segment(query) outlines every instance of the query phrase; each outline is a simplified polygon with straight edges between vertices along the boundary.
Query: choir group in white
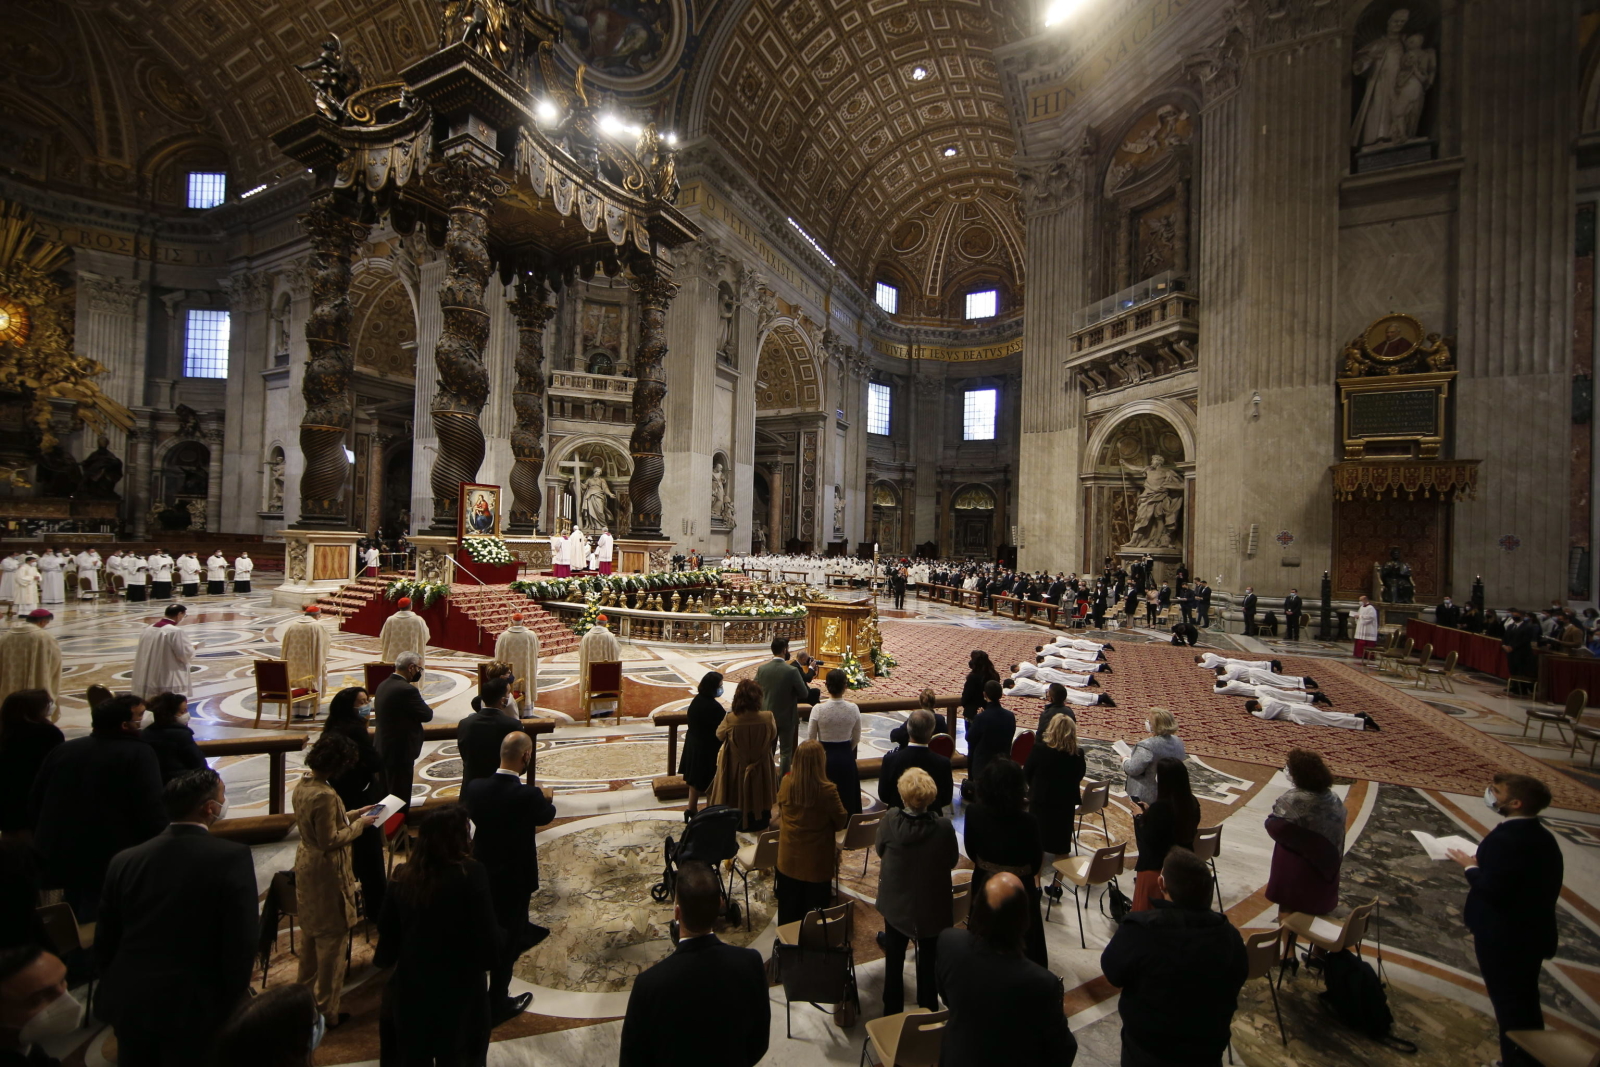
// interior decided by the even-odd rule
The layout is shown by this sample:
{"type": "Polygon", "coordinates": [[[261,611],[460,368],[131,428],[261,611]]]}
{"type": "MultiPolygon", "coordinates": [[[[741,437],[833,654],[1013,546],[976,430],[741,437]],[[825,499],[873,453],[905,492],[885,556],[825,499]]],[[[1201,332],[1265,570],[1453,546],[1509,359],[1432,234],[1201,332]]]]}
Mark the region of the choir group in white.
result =
{"type": "MultiPolygon", "coordinates": [[[[745,555],[726,556],[719,565],[726,570],[741,571],[755,577],[774,582],[798,582],[813,586],[826,586],[834,576],[864,581],[876,577],[886,577],[892,561],[886,558],[877,561],[850,556],[827,557],[812,555],[745,555]]],[[[930,582],[931,565],[926,562],[911,563],[906,570],[908,583],[926,585],[930,582]]]]}
{"type": "Polygon", "coordinates": [[[208,595],[224,595],[231,568],[234,593],[249,593],[255,564],[247,552],[241,552],[231,564],[219,550],[202,562],[193,551],[180,554],[176,559],[160,549],[146,556],[118,551],[103,559],[96,549],[87,548],[75,554],[47,548],[42,554],[14,552],[0,560],[0,602],[11,603],[16,614],[24,614],[43,604],[65,604],[69,590],[75,590],[79,599],[92,599],[103,593],[118,594],[126,591],[132,600],[146,599],[146,586],[152,587],[151,595],[158,600],[172,596],[176,584],[185,596],[198,596],[202,572],[206,582],[208,595]]]}
{"type": "Polygon", "coordinates": [[[563,537],[558,530],[549,536],[553,574],[557,577],[566,577],[576,572],[585,571],[596,572],[603,575],[610,575],[613,569],[614,539],[607,528],[601,527],[599,535],[592,544],[579,526],[575,524],[569,534],[563,537]]]}

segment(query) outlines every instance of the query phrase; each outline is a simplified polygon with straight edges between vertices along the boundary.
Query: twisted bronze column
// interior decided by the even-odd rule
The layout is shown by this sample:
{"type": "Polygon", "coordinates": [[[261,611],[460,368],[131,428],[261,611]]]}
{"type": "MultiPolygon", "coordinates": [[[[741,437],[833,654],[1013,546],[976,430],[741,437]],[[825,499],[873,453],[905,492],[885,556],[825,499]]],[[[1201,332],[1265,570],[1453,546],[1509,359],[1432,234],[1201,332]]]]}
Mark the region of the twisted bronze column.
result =
{"type": "Polygon", "coordinates": [[[634,364],[636,383],[633,395],[634,425],[630,441],[633,469],[628,487],[632,508],[631,537],[660,539],[662,506],[658,489],[665,471],[661,445],[665,427],[665,418],[662,405],[667,389],[664,379],[663,363],[667,348],[664,329],[665,311],[679,287],[656,265],[634,279],[633,288],[639,296],[640,337],[634,364]]]}
{"type": "Polygon", "coordinates": [[[535,533],[541,509],[539,481],[546,458],[544,438],[546,386],[543,371],[543,336],[545,327],[556,309],[542,280],[528,275],[518,277],[515,296],[510,306],[518,324],[519,342],[514,364],[515,380],[512,399],[516,418],[510,437],[514,464],[509,478],[513,496],[508,531],[520,534],[535,533]]]}
{"type": "Polygon", "coordinates": [[[445,245],[446,277],[440,292],[442,332],[434,354],[440,383],[430,412],[440,447],[430,477],[433,498],[434,534],[455,534],[460,483],[474,481],[485,454],[485,439],[478,419],[488,396],[489,376],[482,356],[489,331],[489,318],[484,306],[484,292],[491,266],[487,246],[488,210],[493,198],[505,188],[490,168],[475,160],[459,155],[447,159],[430,175],[443,194],[449,217],[445,245]]]}
{"type": "Polygon", "coordinates": [[[345,452],[346,437],[352,420],[352,403],[348,388],[355,361],[349,340],[351,262],[359,245],[366,239],[367,228],[354,221],[354,204],[346,194],[325,192],[299,220],[312,241],[309,268],[312,307],[304,329],[309,350],[302,387],[305,409],[300,429],[300,448],[305,462],[300,485],[300,518],[296,528],[342,529],[349,526],[345,497],[349,466],[345,452]]]}

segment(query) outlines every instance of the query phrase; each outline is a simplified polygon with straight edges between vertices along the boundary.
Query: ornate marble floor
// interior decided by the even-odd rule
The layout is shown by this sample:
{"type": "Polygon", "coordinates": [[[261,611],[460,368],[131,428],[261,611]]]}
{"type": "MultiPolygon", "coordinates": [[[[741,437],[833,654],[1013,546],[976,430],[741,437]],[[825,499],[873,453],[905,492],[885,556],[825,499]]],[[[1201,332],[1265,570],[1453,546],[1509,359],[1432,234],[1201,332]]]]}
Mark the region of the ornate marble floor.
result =
{"type": "MultiPolygon", "coordinates": [[[[601,726],[563,725],[540,742],[539,780],[557,791],[560,819],[540,834],[543,883],[533,913],[557,933],[519,962],[514,988],[536,994],[530,1012],[496,1031],[490,1064],[614,1064],[622,1011],[633,976],[666,953],[670,905],[655,905],[647,892],[662,874],[661,841],[682,831],[678,810],[657,805],[646,781],[665,768],[665,733],[644,721],[601,726]]],[[[1466,887],[1457,867],[1425,859],[1410,830],[1483,836],[1495,820],[1478,797],[1357,780],[1341,782],[1351,814],[1341,899],[1345,908],[1379,895],[1385,904],[1366,951],[1383,959],[1400,1033],[1423,1048],[1418,1057],[1404,1057],[1337,1027],[1315,996],[1321,982],[1303,973],[1285,983],[1282,1004],[1290,1043],[1284,1048],[1263,982],[1246,988],[1235,1024],[1236,1060],[1252,1065],[1475,1064],[1493,1060],[1492,1021],[1460,914],[1466,887]]],[[[194,727],[202,737],[250,736],[254,715],[250,659],[276,652],[276,633],[291,616],[262,593],[195,601],[189,625],[201,650],[195,671],[194,727]]],[[[1562,843],[1567,865],[1560,953],[1544,969],[1544,998],[1550,1022],[1600,1038],[1600,814],[1552,809],[1547,820],[1562,843]]],[[[1208,822],[1225,826],[1218,871],[1222,900],[1236,926],[1269,929],[1276,909],[1262,898],[1272,847],[1262,821],[1287,782],[1275,767],[1210,756],[1190,761],[1208,822]]],[[[1046,928],[1052,968],[1066,980],[1068,1009],[1088,1067],[1119,1062],[1116,991],[1099,976],[1098,953],[1112,932],[1096,901],[1084,915],[1085,951],[1071,906],[1054,909],[1046,928]]],[[[139,628],[160,612],[154,605],[68,606],[55,623],[68,673],[61,725],[72,735],[88,728],[82,690],[89,684],[125,685],[139,628]]],[[[1008,655],[1034,638],[1035,628],[910,600],[896,627],[897,687],[944,675],[950,664],[920,662],[919,651],[958,642],[1008,655]]],[[[735,672],[761,663],[764,653],[627,648],[628,713],[684,705],[704,670],[735,672]]],[[[1523,702],[1508,701],[1497,681],[1467,678],[1450,694],[1428,694],[1427,701],[1454,719],[1594,786],[1600,783],[1551,738],[1543,745],[1521,739],[1523,702]]],[[[784,1038],[782,990],[776,987],[770,1064],[856,1063],[865,1030],[841,1031],[814,1008],[796,1006],[793,1041],[784,1038]]],[[[331,1035],[316,1057],[317,1064],[377,1063],[375,1008],[380,981],[359,938],[347,1004],[356,1022],[331,1035]]],[[[842,889],[862,902],[856,955],[865,1019],[879,1015],[883,962],[872,942],[876,857],[851,852],[843,861],[842,889]]],[[[430,653],[424,690],[442,722],[467,714],[476,660],[442,650],[430,653]]],[[[267,767],[263,756],[219,761],[238,815],[265,810],[267,767]]],[[[540,711],[570,722],[576,664],[571,654],[540,664],[540,711]]],[[[459,765],[453,743],[432,744],[419,765],[417,794],[449,796],[457,790],[459,765]]],[[[373,638],[336,635],[329,687],[359,682],[361,663],[376,658],[373,638]]],[[[766,950],[773,938],[770,880],[751,879],[752,928],[727,931],[728,938],[766,950]]],[[[1344,657],[1348,647],[1207,635],[1206,643],[1249,652],[1344,657]]],[[[1109,739],[1084,726],[1092,773],[1118,781],[1109,739]]],[[[294,837],[256,849],[260,884],[293,858],[294,837]]],[[[102,1064],[99,1037],[85,1031],[62,1044],[74,1064],[102,1064]]],[[[1108,824],[1113,841],[1132,835],[1125,796],[1115,788],[1108,824]]],[[[883,750],[896,716],[872,716],[862,748],[883,750]]],[[[1118,633],[1119,641],[1160,640],[1161,634],[1137,630],[1118,633]]],[[[292,966],[284,937],[274,976],[292,966]]]]}

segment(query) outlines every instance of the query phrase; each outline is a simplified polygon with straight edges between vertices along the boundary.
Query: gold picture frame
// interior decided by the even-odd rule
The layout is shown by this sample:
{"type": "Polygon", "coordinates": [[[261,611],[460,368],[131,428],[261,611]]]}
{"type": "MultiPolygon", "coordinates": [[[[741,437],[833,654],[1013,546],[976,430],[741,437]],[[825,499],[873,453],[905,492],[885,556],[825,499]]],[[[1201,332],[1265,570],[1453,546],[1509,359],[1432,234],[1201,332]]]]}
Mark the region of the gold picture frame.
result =
{"type": "Polygon", "coordinates": [[[1362,333],[1362,343],[1367,355],[1375,361],[1384,364],[1393,364],[1406,360],[1415,354],[1425,335],[1421,322],[1409,314],[1393,313],[1375,320],[1362,333]]]}

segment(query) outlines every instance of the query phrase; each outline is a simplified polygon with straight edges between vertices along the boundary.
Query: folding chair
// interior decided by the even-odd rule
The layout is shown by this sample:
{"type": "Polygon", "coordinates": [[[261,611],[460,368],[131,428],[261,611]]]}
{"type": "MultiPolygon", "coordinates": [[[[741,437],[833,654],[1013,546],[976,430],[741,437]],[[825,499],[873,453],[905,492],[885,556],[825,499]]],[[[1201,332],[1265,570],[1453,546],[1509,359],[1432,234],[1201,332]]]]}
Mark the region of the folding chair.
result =
{"type": "Polygon", "coordinates": [[[1559,709],[1534,707],[1527,709],[1523,736],[1525,737],[1529,728],[1534,721],[1540,722],[1540,731],[1537,739],[1541,742],[1547,726],[1553,725],[1557,728],[1559,736],[1566,742],[1564,727],[1572,726],[1576,737],[1576,728],[1587,702],[1588,695],[1586,690],[1574,689],[1569,692],[1564,707],[1559,709]]]}
{"type": "Polygon", "coordinates": [[[80,575],[77,582],[80,600],[97,598],[98,594],[93,578],[88,575],[80,575]]]}
{"type": "MultiPolygon", "coordinates": [[[[80,950],[86,952],[92,950],[95,940],[96,923],[80,924],[77,920],[72,906],[64,901],[37,908],[37,914],[58,956],[66,957],[68,953],[80,950]]],[[[91,972],[88,993],[88,1003],[93,1005],[94,979],[91,972]]]]}
{"type": "Polygon", "coordinates": [[[868,1050],[872,1052],[881,1067],[937,1067],[940,1061],[943,1032],[949,1016],[949,1009],[933,1012],[920,1008],[911,1011],[867,1021],[866,1027],[868,1035],[863,1047],[861,1064],[866,1065],[868,1050]]]}
{"type": "MultiPolygon", "coordinates": [[[[1392,645],[1387,649],[1379,651],[1375,657],[1378,670],[1382,673],[1396,673],[1400,670],[1400,666],[1412,652],[1415,643],[1413,638],[1408,635],[1398,647],[1392,645]]],[[[1374,651],[1368,648],[1367,652],[1370,657],[1374,651]]]]}
{"type": "Polygon", "coordinates": [[[391,675],[395,672],[395,664],[383,662],[369,662],[363,664],[364,687],[370,695],[375,695],[378,686],[391,675]]]}
{"type": "Polygon", "coordinates": [[[776,829],[760,832],[755,843],[741,847],[733,862],[731,872],[740,875],[744,892],[746,929],[750,929],[750,920],[748,878],[751,873],[776,869],[779,833],[776,829]]]}
{"type": "Polygon", "coordinates": [[[1019,765],[1024,765],[1027,761],[1029,755],[1034,747],[1036,736],[1034,731],[1022,731],[1014,740],[1010,755],[1011,760],[1019,765]]]}
{"type": "Polygon", "coordinates": [[[1577,1035],[1565,1031],[1545,1029],[1507,1031],[1506,1036],[1545,1067],[1600,1067],[1600,1047],[1577,1035]]]}
{"type": "Polygon", "coordinates": [[[930,750],[948,759],[954,755],[956,750],[955,739],[951,734],[938,734],[930,739],[929,746],[930,750]]]}
{"type": "Polygon", "coordinates": [[[1573,741],[1569,755],[1574,756],[1582,739],[1589,739],[1592,743],[1588,767],[1593,768],[1597,749],[1600,749],[1600,720],[1594,720],[1584,721],[1592,714],[1586,711],[1581,711],[1578,719],[1572,723],[1573,741]]]}
{"type": "Polygon", "coordinates": [[[1428,642],[1418,652],[1416,660],[1401,660],[1397,666],[1402,677],[1409,677],[1414,681],[1420,682],[1421,671],[1431,662],[1434,645],[1428,642]]]}
{"type": "Polygon", "coordinates": [[[1328,916],[1316,916],[1298,912],[1280,913],[1278,918],[1280,929],[1295,937],[1304,938],[1308,943],[1330,954],[1352,948],[1359,958],[1362,954],[1362,943],[1369,920],[1379,902],[1377,897],[1367,903],[1356,907],[1342,920],[1335,920],[1328,916]],[[1327,936],[1315,928],[1314,923],[1319,919],[1337,928],[1337,936],[1327,936]]]}
{"type": "MultiPolygon", "coordinates": [[[[824,1002],[837,1007],[849,1004],[857,1015],[860,1009],[853,964],[853,900],[829,908],[808,912],[802,921],[778,926],[774,951],[779,961],[780,976],[786,999],[786,1034],[792,1038],[790,1008],[794,1000],[811,1003],[815,1008],[824,1002]]],[[[847,1027],[855,1022],[853,1016],[840,1024],[847,1027]]]]}
{"type": "Polygon", "coordinates": [[[586,722],[593,723],[595,703],[610,700],[614,701],[609,710],[602,708],[600,715],[614,714],[620,722],[620,704],[622,692],[622,663],[618,661],[595,661],[588,664],[589,676],[585,681],[580,696],[580,705],[586,722]]]}
{"type": "MultiPolygon", "coordinates": [[[[1280,1039],[1286,1048],[1288,1043],[1275,985],[1271,977],[1272,970],[1279,963],[1282,953],[1281,942],[1283,933],[1281,929],[1253,934],[1244,939],[1247,957],[1247,982],[1259,978],[1266,977],[1280,1031],[1280,1039]]],[[[1230,1037],[1229,1050],[1229,1064],[1233,1063],[1232,1046],[1230,1037]]]]}
{"type": "Polygon", "coordinates": [[[1424,667],[1418,672],[1417,687],[1426,690],[1437,686],[1441,691],[1453,693],[1453,677],[1459,655],[1459,651],[1452,651],[1446,655],[1443,667],[1424,667]]]}
{"type": "Polygon", "coordinates": [[[972,870],[952,870],[952,926],[962,926],[969,917],[972,897],[971,890],[972,870]]]}
{"type": "Polygon", "coordinates": [[[313,705],[313,718],[320,702],[320,695],[315,688],[307,686],[296,686],[291,683],[287,661],[262,659],[254,662],[257,710],[254,727],[259,729],[263,705],[269,703],[284,705],[283,728],[288,729],[295,704],[309,700],[313,705]]]}
{"type": "Polygon", "coordinates": [[[871,850],[876,842],[878,826],[887,812],[885,808],[876,812],[853,814],[844,829],[836,832],[837,853],[835,879],[835,889],[838,890],[843,851],[867,850],[863,867],[863,878],[866,874],[870,863],[871,850]]]}
{"type": "Polygon", "coordinates": [[[1210,869],[1217,896],[1219,911],[1225,911],[1220,891],[1220,883],[1217,872],[1215,858],[1220,852],[1220,840],[1223,826],[1219,825],[1215,827],[1197,829],[1195,837],[1193,851],[1196,857],[1207,863],[1210,869]]]}
{"type": "MultiPolygon", "coordinates": [[[[1127,844],[1125,842],[1098,849],[1091,856],[1071,857],[1058,860],[1053,864],[1055,875],[1052,884],[1059,885],[1064,877],[1072,888],[1080,931],[1080,945],[1087,948],[1082,919],[1082,904],[1086,904],[1094,886],[1109,883],[1122,872],[1127,844]],[[1080,887],[1085,890],[1085,900],[1080,904],[1078,893],[1080,887]]],[[[1045,921],[1047,922],[1053,901],[1051,897],[1047,904],[1045,921]]]]}
{"type": "Polygon", "coordinates": [[[1073,843],[1073,854],[1076,855],[1078,839],[1081,835],[1085,818],[1098,813],[1102,819],[1103,835],[1106,842],[1110,843],[1109,831],[1105,813],[1109,800],[1110,783],[1088,780],[1082,783],[1077,814],[1077,823],[1073,843]]]}

